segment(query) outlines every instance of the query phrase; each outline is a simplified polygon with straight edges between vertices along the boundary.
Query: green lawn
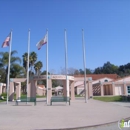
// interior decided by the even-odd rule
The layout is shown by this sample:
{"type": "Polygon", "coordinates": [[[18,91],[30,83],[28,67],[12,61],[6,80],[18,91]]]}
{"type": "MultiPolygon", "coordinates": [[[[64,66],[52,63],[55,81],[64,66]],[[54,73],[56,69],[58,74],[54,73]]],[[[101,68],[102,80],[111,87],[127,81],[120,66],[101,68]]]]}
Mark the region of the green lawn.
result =
{"type": "Polygon", "coordinates": [[[107,102],[121,102],[122,101],[122,97],[120,96],[101,96],[103,97],[99,96],[94,96],[93,99],[107,102]]]}
{"type": "Polygon", "coordinates": [[[6,93],[4,93],[0,95],[4,97],[4,100],[0,100],[0,102],[6,101],[6,97],[7,97],[6,93]]]}
{"type": "MultiPolygon", "coordinates": [[[[8,94],[4,93],[2,95],[4,98],[4,100],[0,100],[0,102],[6,101],[7,95],[8,94]]],[[[45,98],[47,96],[38,96],[37,94],[36,98],[45,98]]],[[[24,97],[28,96],[25,94],[21,94],[21,98],[24,97]]],[[[14,99],[16,99],[16,94],[14,94],[14,99]]]]}
{"type": "MultiPolygon", "coordinates": [[[[42,96],[36,95],[36,98],[45,98],[47,96],[42,96]]],[[[28,95],[24,94],[21,94],[21,97],[26,97],[28,95]]]]}
{"type": "Polygon", "coordinates": [[[77,97],[82,97],[84,96],[76,95],[74,96],[77,97]]]}

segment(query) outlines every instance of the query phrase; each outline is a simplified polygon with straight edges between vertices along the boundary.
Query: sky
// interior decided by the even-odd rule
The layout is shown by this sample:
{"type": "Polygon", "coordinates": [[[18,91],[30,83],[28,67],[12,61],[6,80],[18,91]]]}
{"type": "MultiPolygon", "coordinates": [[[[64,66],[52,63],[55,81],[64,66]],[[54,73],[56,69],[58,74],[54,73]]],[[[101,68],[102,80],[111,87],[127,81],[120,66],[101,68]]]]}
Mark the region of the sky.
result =
{"type": "MultiPolygon", "coordinates": [[[[48,70],[56,73],[60,73],[61,69],[65,67],[65,61],[64,28],[67,32],[67,58],[68,56],[67,65],[68,68],[82,69],[84,68],[83,59],[82,36],[82,28],[84,31],[84,37],[86,53],[85,52],[86,60],[86,68],[93,70],[96,68],[101,66],[108,61],[113,64],[118,66],[126,64],[130,62],[130,0],[0,0],[0,41],[1,45],[12,28],[13,32],[12,33],[12,50],[17,50],[18,54],[14,55],[21,57],[27,51],[28,37],[28,29],[30,29],[30,52],[35,51],[38,56],[38,61],[43,61],[43,66],[42,70],[46,70],[46,45],[42,46],[41,50],[37,50],[36,43],[43,38],[46,33],[46,29],[48,29],[48,70]]],[[[5,48],[0,48],[0,52],[9,51],[9,46],[5,48]]]]}

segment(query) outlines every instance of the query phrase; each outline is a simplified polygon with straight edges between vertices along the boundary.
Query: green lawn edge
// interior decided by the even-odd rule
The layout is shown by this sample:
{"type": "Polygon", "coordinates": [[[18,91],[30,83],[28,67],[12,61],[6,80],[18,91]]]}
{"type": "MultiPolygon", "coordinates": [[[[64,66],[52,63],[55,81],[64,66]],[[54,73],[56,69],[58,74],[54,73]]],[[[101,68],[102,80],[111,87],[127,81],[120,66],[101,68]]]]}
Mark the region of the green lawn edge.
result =
{"type": "Polygon", "coordinates": [[[93,99],[96,100],[107,102],[122,102],[123,101],[121,96],[94,96],[93,99]]]}

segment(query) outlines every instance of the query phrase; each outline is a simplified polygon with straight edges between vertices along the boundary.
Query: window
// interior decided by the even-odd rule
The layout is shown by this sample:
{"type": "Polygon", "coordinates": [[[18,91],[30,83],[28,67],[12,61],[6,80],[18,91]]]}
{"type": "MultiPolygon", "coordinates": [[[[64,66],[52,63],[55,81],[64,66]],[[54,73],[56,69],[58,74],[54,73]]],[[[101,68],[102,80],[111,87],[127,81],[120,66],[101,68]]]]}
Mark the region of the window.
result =
{"type": "Polygon", "coordinates": [[[130,94],[130,86],[127,86],[127,92],[129,96],[130,94]]]}
{"type": "Polygon", "coordinates": [[[104,82],[108,82],[107,78],[106,80],[105,78],[104,82]]]}

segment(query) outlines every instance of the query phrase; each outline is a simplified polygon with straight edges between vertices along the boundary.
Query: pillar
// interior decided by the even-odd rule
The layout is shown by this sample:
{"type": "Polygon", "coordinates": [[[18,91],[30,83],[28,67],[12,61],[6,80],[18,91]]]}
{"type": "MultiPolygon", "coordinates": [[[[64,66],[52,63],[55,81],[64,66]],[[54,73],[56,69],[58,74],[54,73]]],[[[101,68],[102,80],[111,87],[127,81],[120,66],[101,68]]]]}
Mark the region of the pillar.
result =
{"type": "Polygon", "coordinates": [[[14,83],[12,82],[10,82],[9,95],[9,101],[13,101],[14,99],[14,83]]]}
{"type": "Polygon", "coordinates": [[[115,93],[115,85],[113,81],[112,86],[112,91],[114,93],[112,93],[114,97],[115,93]]]}
{"type": "Polygon", "coordinates": [[[66,80],[61,81],[63,82],[63,96],[67,96],[67,92],[66,85],[66,80]]]}
{"type": "Polygon", "coordinates": [[[20,98],[21,96],[21,82],[17,82],[15,83],[16,89],[16,99],[20,98]]]}
{"type": "Polygon", "coordinates": [[[71,100],[75,100],[75,92],[74,85],[74,81],[71,81],[71,87],[70,85],[71,89],[71,100]]]}
{"type": "Polygon", "coordinates": [[[87,88],[88,92],[88,99],[93,96],[93,95],[92,82],[90,81],[88,81],[87,85],[88,83],[87,87],[88,85],[88,90],[87,88]]]}
{"type": "Polygon", "coordinates": [[[110,91],[110,95],[113,95],[112,84],[109,85],[110,91]]]}
{"type": "Polygon", "coordinates": [[[101,90],[101,96],[104,96],[104,88],[102,83],[100,84],[101,90]]]}
{"type": "Polygon", "coordinates": [[[67,83],[66,88],[67,86],[66,90],[67,88],[67,97],[70,97],[70,91],[69,87],[70,89],[69,82],[70,82],[67,78],[67,83]]]}
{"type": "Polygon", "coordinates": [[[67,83],[66,85],[66,80],[63,80],[63,96],[67,97],[71,96],[69,94],[69,80],[67,78],[67,83]]]}
{"type": "Polygon", "coordinates": [[[1,96],[2,92],[3,83],[0,83],[0,94],[1,96]]]}
{"type": "Polygon", "coordinates": [[[31,95],[31,83],[29,81],[27,88],[26,92],[27,90],[27,97],[30,97],[31,95]]]}
{"type": "Polygon", "coordinates": [[[50,100],[52,96],[52,80],[50,79],[48,79],[48,88],[47,93],[48,103],[50,103],[50,100]]]}
{"type": "Polygon", "coordinates": [[[127,95],[127,91],[126,84],[124,81],[123,85],[124,91],[124,95],[127,95]]]}
{"type": "Polygon", "coordinates": [[[28,83],[27,93],[27,97],[36,97],[36,80],[31,80],[29,84],[28,83]]]}
{"type": "Polygon", "coordinates": [[[7,91],[6,86],[7,88],[6,84],[3,84],[2,91],[4,93],[8,92],[7,91]]]}

